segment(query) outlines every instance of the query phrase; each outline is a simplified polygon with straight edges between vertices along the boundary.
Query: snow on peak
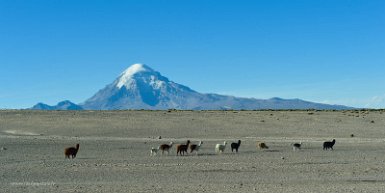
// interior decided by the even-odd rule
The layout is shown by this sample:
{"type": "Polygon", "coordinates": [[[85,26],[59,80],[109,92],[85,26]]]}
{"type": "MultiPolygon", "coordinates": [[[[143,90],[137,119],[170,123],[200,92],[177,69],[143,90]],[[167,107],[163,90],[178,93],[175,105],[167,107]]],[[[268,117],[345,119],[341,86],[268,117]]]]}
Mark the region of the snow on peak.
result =
{"type": "Polygon", "coordinates": [[[120,76],[118,82],[116,86],[119,88],[123,87],[125,85],[129,85],[132,81],[134,75],[141,72],[146,71],[146,69],[143,64],[134,64],[128,68],[124,71],[123,72],[120,76]]]}
{"type": "Polygon", "coordinates": [[[133,80],[134,75],[143,72],[149,72],[153,71],[152,69],[147,66],[143,64],[138,63],[132,65],[124,71],[123,72],[120,76],[116,85],[119,88],[123,87],[125,85],[127,86],[131,84],[133,80]]]}
{"type": "Polygon", "coordinates": [[[122,76],[128,76],[126,77],[132,76],[137,73],[144,71],[148,70],[147,69],[147,67],[143,64],[141,64],[137,63],[132,65],[128,68],[122,73],[122,76]]]}

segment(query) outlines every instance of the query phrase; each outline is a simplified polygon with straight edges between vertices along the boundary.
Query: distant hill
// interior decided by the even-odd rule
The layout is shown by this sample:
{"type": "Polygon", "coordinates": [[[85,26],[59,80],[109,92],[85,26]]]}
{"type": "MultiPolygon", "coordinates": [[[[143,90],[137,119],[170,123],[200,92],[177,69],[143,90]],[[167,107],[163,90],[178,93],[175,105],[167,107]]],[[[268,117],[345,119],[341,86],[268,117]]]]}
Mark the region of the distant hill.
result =
{"type": "Polygon", "coordinates": [[[315,103],[298,99],[287,99],[277,98],[265,99],[245,98],[214,94],[204,94],[193,90],[188,87],[171,81],[146,65],[140,64],[134,64],[128,68],[117,78],[113,82],[97,92],[97,93],[83,103],[77,105],[69,101],[62,102],[55,106],[51,106],[40,103],[31,108],[36,109],[53,110],[57,109],[62,110],[78,110],[82,109],[93,110],[109,110],[132,109],[146,109],[155,110],[170,109],[193,110],[210,110],[243,109],[247,110],[262,109],[334,109],[338,110],[343,109],[353,109],[350,107],[339,105],[334,105],[315,103]]]}
{"type": "Polygon", "coordinates": [[[71,101],[66,100],[66,101],[59,102],[57,105],[53,106],[48,105],[43,103],[39,103],[32,107],[31,109],[40,110],[82,110],[84,109],[80,106],[71,102],[71,101]]]}

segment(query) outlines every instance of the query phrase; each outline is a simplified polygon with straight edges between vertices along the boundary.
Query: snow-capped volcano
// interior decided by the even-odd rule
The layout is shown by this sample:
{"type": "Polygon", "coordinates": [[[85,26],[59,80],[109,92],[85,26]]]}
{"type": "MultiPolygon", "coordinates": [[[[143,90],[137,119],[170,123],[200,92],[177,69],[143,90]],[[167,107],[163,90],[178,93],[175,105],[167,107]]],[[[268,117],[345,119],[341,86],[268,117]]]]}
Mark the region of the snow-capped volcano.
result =
{"type": "Polygon", "coordinates": [[[176,83],[163,76],[158,72],[143,64],[135,64],[124,70],[114,82],[98,92],[94,96],[87,100],[81,105],[85,109],[100,109],[104,110],[117,109],[193,109],[272,109],[286,109],[290,108],[297,109],[305,109],[309,108],[320,109],[339,109],[343,106],[337,106],[313,103],[304,101],[297,99],[288,100],[275,98],[266,100],[247,98],[242,98],[213,94],[203,94],[195,91],[185,86],[176,83]]]}
{"type": "MultiPolygon", "coordinates": [[[[79,106],[84,109],[101,110],[134,109],[177,109],[200,110],[238,109],[329,109],[349,109],[349,107],[323,104],[309,102],[298,99],[285,99],[277,98],[265,99],[243,98],[214,94],[203,94],[195,91],[187,87],[174,82],[163,76],[158,72],[143,64],[134,64],[125,70],[109,85],[99,91],[93,96],[79,106]]],[[[43,104],[38,104],[35,109],[43,109],[46,107],[54,107],[43,104]]]]}
{"type": "Polygon", "coordinates": [[[183,104],[184,100],[193,96],[195,97],[200,94],[183,85],[180,85],[171,81],[167,78],[163,76],[158,72],[143,64],[134,64],[121,73],[119,77],[111,84],[107,86],[85,102],[83,105],[86,109],[132,109],[130,108],[139,109],[159,109],[180,108],[182,109],[189,107],[183,104]]]}

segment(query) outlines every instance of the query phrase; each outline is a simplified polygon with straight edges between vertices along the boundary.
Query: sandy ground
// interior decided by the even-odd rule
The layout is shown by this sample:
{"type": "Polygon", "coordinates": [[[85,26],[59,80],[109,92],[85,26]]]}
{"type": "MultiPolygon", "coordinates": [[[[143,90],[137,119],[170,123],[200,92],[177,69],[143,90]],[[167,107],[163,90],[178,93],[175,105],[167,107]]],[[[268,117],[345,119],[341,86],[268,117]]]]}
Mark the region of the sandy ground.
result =
{"type": "Polygon", "coordinates": [[[179,192],[385,192],[385,111],[169,111],[0,111],[0,192],[179,192]],[[188,138],[196,145],[201,139],[203,143],[198,155],[194,153],[183,156],[176,156],[175,145],[169,155],[150,156],[150,148],[172,141],[176,144],[185,143],[188,138]],[[64,148],[80,143],[80,149],[75,159],[64,159],[64,148]],[[322,151],[322,142],[333,138],[337,140],[333,151],[322,151]],[[217,155],[214,150],[215,144],[229,142],[224,154],[217,155]],[[242,140],[239,153],[232,153],[229,143],[242,140]],[[256,141],[266,142],[270,149],[261,150],[256,148],[256,141]],[[300,141],[304,142],[300,151],[293,151],[291,144],[300,141]]]}

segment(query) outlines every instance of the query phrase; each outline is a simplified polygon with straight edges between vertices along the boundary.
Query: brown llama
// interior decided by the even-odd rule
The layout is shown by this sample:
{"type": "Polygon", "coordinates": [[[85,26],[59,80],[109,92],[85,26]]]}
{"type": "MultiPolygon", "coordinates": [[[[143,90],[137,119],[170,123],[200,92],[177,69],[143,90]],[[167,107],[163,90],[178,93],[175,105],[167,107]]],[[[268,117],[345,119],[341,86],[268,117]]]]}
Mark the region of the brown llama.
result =
{"type": "Polygon", "coordinates": [[[159,146],[159,150],[163,151],[162,152],[162,156],[166,150],[168,155],[169,154],[169,150],[170,150],[173,144],[173,142],[170,142],[170,144],[163,144],[159,146]]]}
{"type": "Polygon", "coordinates": [[[70,158],[70,155],[72,159],[75,158],[79,149],[79,144],[76,144],[76,147],[71,147],[65,148],[64,153],[66,158],[70,158]]]}
{"type": "Polygon", "coordinates": [[[186,144],[181,144],[177,145],[177,156],[178,154],[181,155],[185,153],[187,154],[188,153],[187,151],[190,143],[190,139],[189,141],[188,139],[186,144]]]}
{"type": "Polygon", "coordinates": [[[263,142],[258,142],[257,145],[260,149],[269,149],[269,147],[263,142]]]}

